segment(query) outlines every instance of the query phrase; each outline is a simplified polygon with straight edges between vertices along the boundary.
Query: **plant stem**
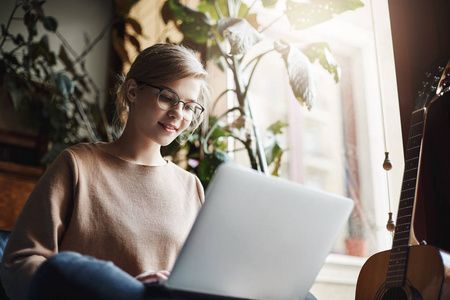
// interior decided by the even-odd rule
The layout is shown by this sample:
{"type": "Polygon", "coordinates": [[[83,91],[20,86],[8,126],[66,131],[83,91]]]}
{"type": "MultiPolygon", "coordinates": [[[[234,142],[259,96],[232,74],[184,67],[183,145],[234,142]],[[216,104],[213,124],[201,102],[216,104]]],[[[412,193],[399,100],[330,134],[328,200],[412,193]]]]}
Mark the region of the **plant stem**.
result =
{"type": "Polygon", "coordinates": [[[222,57],[223,57],[227,65],[231,70],[232,68],[232,66],[228,59],[228,55],[224,52],[220,44],[220,42],[218,38],[213,29],[211,29],[212,33],[213,36],[215,40],[222,57]]]}
{"type": "Polygon", "coordinates": [[[241,0],[237,0],[235,4],[235,17],[237,18],[239,17],[239,13],[241,5],[241,0]]]}
{"type": "MultiPolygon", "coordinates": [[[[59,39],[66,49],[75,57],[77,57],[72,64],[74,65],[79,63],[84,74],[92,87],[93,87],[97,104],[101,118],[101,122],[105,128],[105,133],[106,131],[108,141],[112,142],[112,136],[108,129],[110,127],[103,109],[101,108],[99,95],[100,93],[98,88],[88,72],[85,67],[84,63],[80,63],[85,56],[90,52],[93,48],[103,37],[106,33],[106,30],[111,26],[112,22],[111,20],[103,29],[94,41],[84,50],[82,54],[78,56],[76,52],[70,45],[64,37],[58,32],[55,33],[59,39]]],[[[76,99],[79,110],[83,120],[87,127],[90,134],[94,141],[98,140],[93,131],[89,120],[86,116],[83,109],[76,99]]]]}
{"type": "Polygon", "coordinates": [[[254,61],[267,54],[271,52],[276,51],[275,49],[271,49],[267,51],[263,53],[262,53],[255,57],[247,63],[245,67],[243,68],[244,72],[250,64],[254,61]]]}
{"type": "Polygon", "coordinates": [[[251,9],[255,4],[258,0],[254,0],[250,6],[248,8],[246,12],[243,17],[244,18],[246,18],[248,15],[251,9]]]}
{"type": "Polygon", "coordinates": [[[233,0],[229,0],[227,1],[228,11],[228,15],[230,18],[233,17],[233,6],[232,8],[233,4],[231,3],[235,1],[233,0]]]}
{"type": "Polygon", "coordinates": [[[271,22],[271,23],[259,31],[261,33],[263,32],[272,26],[272,25],[283,17],[284,17],[284,13],[282,14],[271,22]]]}
{"type": "MultiPolygon", "coordinates": [[[[247,113],[251,120],[254,120],[250,103],[249,99],[247,98],[247,94],[246,90],[243,94],[243,85],[240,78],[239,68],[239,64],[234,55],[232,57],[234,62],[233,67],[234,65],[233,71],[236,87],[238,100],[240,105],[246,109],[247,113]]],[[[259,168],[262,172],[266,173],[267,168],[267,164],[259,133],[254,122],[251,123],[253,134],[256,144],[256,155],[258,156],[259,164],[259,168]]],[[[249,153],[250,159],[253,155],[253,152],[249,153]]],[[[253,165],[253,168],[257,169],[257,167],[255,168],[253,165]]],[[[249,137],[250,141],[252,139],[249,137]]]]}
{"type": "Polygon", "coordinates": [[[221,98],[224,95],[228,92],[236,92],[236,90],[232,89],[227,89],[221,93],[216,99],[214,102],[213,106],[212,107],[211,112],[213,112],[214,111],[216,106],[218,102],[221,98]]]}
{"type": "Polygon", "coordinates": [[[258,170],[258,165],[255,157],[254,152],[252,148],[252,139],[250,134],[248,134],[247,137],[246,143],[244,143],[245,148],[246,147],[251,165],[254,170],[258,170]]]}
{"type": "MultiPolygon", "coordinates": [[[[101,106],[100,96],[100,92],[96,84],[85,68],[84,62],[83,64],[81,64],[83,72],[86,74],[86,77],[90,84],[94,89],[96,103],[98,108],[102,124],[105,130],[106,135],[109,142],[112,142],[113,140],[111,133],[109,129],[110,127],[106,117],[105,111],[104,110],[101,106]]],[[[88,118],[87,121],[89,122],[88,118]]],[[[90,123],[89,126],[91,126],[90,123]]]]}
{"type": "Polygon", "coordinates": [[[232,112],[233,111],[238,110],[241,112],[241,116],[243,112],[241,107],[233,107],[225,112],[217,118],[216,122],[212,125],[210,129],[205,136],[203,146],[203,150],[205,154],[210,154],[210,153],[207,148],[208,145],[208,141],[211,135],[212,134],[222,118],[228,115],[228,113],[232,112]]]}
{"type": "Polygon", "coordinates": [[[106,34],[111,27],[114,21],[114,19],[111,19],[109,23],[107,23],[99,34],[94,40],[94,41],[89,44],[85,49],[73,62],[74,65],[80,62],[96,45],[99,41],[103,39],[106,34]]]}
{"type": "MultiPolygon", "coordinates": [[[[10,25],[16,11],[20,5],[19,3],[18,5],[18,0],[16,0],[16,3],[14,8],[8,20],[7,24],[5,28],[5,31],[8,32],[9,30],[10,25]]],[[[3,35],[3,38],[0,43],[0,49],[1,49],[5,41],[6,41],[7,35],[5,35],[7,34],[3,35]]]]}
{"type": "Polygon", "coordinates": [[[251,106],[250,99],[247,98],[246,105],[247,103],[247,113],[251,120],[253,120],[252,124],[253,134],[255,139],[256,145],[257,155],[259,160],[260,166],[260,170],[264,173],[268,172],[267,171],[267,163],[263,146],[262,145],[261,139],[259,135],[259,132],[254,121],[254,119],[251,106]]]}
{"type": "Polygon", "coordinates": [[[11,54],[12,54],[16,51],[20,49],[20,48],[24,46],[25,45],[19,45],[13,49],[8,52],[11,54]]]}
{"type": "Polygon", "coordinates": [[[219,6],[218,5],[217,1],[214,1],[214,5],[217,13],[219,17],[219,19],[222,19],[223,17],[223,15],[221,11],[219,6]]]}
{"type": "Polygon", "coordinates": [[[271,50],[265,52],[259,55],[250,61],[244,68],[244,70],[254,61],[256,60],[256,62],[254,65],[251,73],[248,80],[247,85],[245,88],[244,97],[247,97],[247,94],[249,90],[250,84],[252,80],[253,76],[257,66],[261,60],[263,56],[273,51],[275,51],[275,49],[271,49],[271,50]]]}
{"type": "Polygon", "coordinates": [[[75,101],[76,105],[83,120],[85,124],[91,138],[94,142],[98,142],[98,140],[87,117],[81,104],[77,96],[73,97],[73,98],[75,101]]]}

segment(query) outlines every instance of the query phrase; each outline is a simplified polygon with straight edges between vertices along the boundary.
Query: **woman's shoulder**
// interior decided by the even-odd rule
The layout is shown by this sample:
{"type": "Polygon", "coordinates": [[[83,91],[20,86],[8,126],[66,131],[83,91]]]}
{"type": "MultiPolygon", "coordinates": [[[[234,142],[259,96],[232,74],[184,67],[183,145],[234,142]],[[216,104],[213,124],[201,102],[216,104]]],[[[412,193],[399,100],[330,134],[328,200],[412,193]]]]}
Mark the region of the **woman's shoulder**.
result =
{"type": "Polygon", "coordinates": [[[92,162],[96,160],[100,154],[100,152],[97,144],[93,143],[80,143],[68,147],[61,151],[60,156],[61,159],[69,159],[78,163],[85,162],[92,162]]]}
{"type": "Polygon", "coordinates": [[[197,176],[193,173],[189,171],[188,171],[169,160],[167,166],[171,171],[170,170],[171,175],[176,175],[180,181],[181,180],[192,182],[196,182],[199,180],[197,176]]]}
{"type": "Polygon", "coordinates": [[[84,143],[79,143],[68,147],[64,150],[67,151],[69,151],[75,153],[90,152],[94,152],[98,151],[98,144],[96,143],[92,143],[82,142],[84,143]]]}
{"type": "Polygon", "coordinates": [[[199,203],[203,203],[204,201],[204,191],[203,186],[199,178],[193,173],[186,170],[181,167],[170,161],[168,161],[168,165],[167,165],[170,169],[171,170],[170,175],[173,180],[173,177],[177,177],[178,181],[179,181],[178,184],[181,184],[186,188],[190,187],[196,191],[196,193],[199,197],[200,201],[199,203]]]}
{"type": "Polygon", "coordinates": [[[189,178],[191,179],[196,177],[195,174],[192,173],[188,171],[176,164],[170,160],[168,160],[167,166],[171,171],[173,173],[177,174],[177,175],[185,178],[189,178]]]}

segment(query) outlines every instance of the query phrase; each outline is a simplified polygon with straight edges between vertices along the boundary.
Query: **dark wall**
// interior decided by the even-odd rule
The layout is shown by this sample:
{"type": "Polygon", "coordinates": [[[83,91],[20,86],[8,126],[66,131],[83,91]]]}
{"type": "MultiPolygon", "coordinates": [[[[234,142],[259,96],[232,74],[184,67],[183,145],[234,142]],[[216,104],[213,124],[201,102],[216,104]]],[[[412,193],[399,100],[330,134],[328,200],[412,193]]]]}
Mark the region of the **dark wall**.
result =
{"type": "Polygon", "coordinates": [[[389,7],[394,51],[394,55],[400,107],[404,150],[406,148],[411,115],[417,93],[420,89],[423,76],[430,66],[443,59],[450,57],[450,18],[448,15],[450,11],[450,1],[446,0],[389,0],[389,7]]]}
{"type": "MultiPolygon", "coordinates": [[[[433,70],[432,65],[450,58],[450,0],[389,0],[389,5],[392,33],[400,109],[404,152],[406,150],[411,118],[417,93],[421,88],[425,72],[433,70]]],[[[419,241],[425,240],[429,244],[433,245],[450,252],[450,242],[448,238],[450,231],[450,177],[450,94],[449,91],[430,105],[427,113],[421,157],[414,221],[414,232],[419,241]]]]}

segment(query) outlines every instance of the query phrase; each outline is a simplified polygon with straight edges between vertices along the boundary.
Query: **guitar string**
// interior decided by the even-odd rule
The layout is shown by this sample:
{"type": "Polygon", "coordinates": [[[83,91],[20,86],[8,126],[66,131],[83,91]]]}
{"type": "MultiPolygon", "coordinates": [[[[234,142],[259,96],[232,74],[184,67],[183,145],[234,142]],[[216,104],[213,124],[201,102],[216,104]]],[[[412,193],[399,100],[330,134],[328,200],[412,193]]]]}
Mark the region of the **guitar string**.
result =
{"type": "MultiPolygon", "coordinates": [[[[381,79],[379,61],[379,55],[377,38],[376,33],[375,24],[374,11],[373,0],[370,0],[371,10],[371,23],[372,27],[374,44],[375,48],[375,54],[378,82],[378,88],[380,100],[381,113],[383,134],[384,146],[386,156],[385,163],[389,156],[388,148],[388,144],[386,134],[386,129],[384,109],[384,101],[382,89],[381,84],[381,79]]],[[[385,169],[386,173],[386,179],[388,199],[388,206],[389,210],[388,215],[389,216],[388,221],[388,225],[391,220],[392,212],[390,194],[390,189],[389,170],[385,169]]],[[[391,231],[392,238],[394,234],[394,231],[391,231]]]]}

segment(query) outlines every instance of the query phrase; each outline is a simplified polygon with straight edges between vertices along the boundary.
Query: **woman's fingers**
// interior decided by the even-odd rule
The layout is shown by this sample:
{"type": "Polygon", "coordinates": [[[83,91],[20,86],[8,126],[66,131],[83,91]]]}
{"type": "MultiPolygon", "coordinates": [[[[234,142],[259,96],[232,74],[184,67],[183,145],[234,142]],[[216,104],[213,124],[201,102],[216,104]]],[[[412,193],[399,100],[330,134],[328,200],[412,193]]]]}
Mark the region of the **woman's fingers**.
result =
{"type": "Polygon", "coordinates": [[[160,271],[146,271],[136,276],[136,279],[142,282],[143,283],[147,283],[154,282],[160,280],[167,280],[170,274],[170,272],[166,270],[162,270],[160,271]]]}

